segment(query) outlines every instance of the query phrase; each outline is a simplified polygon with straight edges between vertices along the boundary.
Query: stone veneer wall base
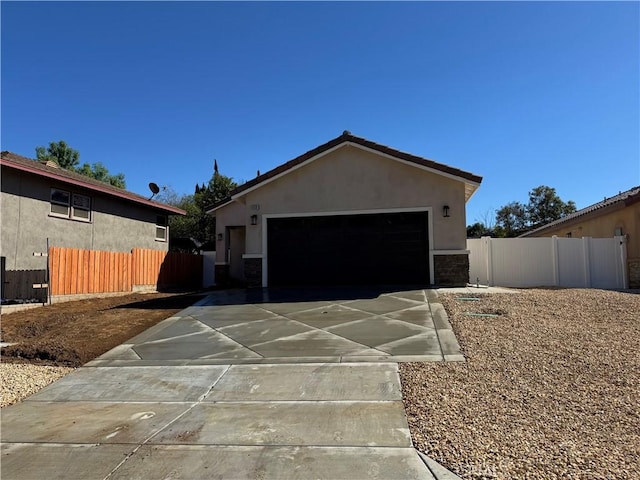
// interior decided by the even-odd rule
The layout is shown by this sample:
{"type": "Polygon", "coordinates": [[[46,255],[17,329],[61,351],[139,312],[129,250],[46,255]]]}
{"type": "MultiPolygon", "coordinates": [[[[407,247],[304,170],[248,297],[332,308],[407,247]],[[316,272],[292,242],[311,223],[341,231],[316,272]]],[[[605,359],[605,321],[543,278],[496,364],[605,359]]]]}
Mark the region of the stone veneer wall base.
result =
{"type": "Polygon", "coordinates": [[[244,269],[245,281],[248,287],[262,287],[262,258],[244,258],[244,269]]]}
{"type": "Polygon", "coordinates": [[[215,277],[216,285],[223,286],[228,285],[230,281],[229,272],[229,264],[215,264],[215,277]]]}
{"type": "Polygon", "coordinates": [[[453,254],[449,255],[434,255],[434,284],[437,286],[466,286],[469,279],[469,259],[467,254],[453,254]]]}
{"type": "Polygon", "coordinates": [[[640,258],[636,258],[634,259],[629,259],[627,263],[628,264],[629,284],[629,288],[635,289],[640,288],[640,258]]]}

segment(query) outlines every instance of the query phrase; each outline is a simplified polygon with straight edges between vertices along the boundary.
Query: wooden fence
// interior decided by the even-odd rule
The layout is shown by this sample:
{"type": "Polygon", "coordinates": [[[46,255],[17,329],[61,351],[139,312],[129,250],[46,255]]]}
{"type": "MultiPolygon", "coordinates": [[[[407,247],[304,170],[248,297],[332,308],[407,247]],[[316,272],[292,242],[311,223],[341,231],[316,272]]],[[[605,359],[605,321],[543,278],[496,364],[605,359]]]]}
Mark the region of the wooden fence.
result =
{"type": "Polygon", "coordinates": [[[202,269],[202,257],[198,255],[183,254],[153,250],[134,249],[132,253],[100,251],[55,247],[49,249],[50,289],[51,295],[65,295],[122,292],[132,291],[133,287],[141,285],[152,286],[159,289],[168,288],[197,288],[201,287],[202,269]]]}
{"type": "Polygon", "coordinates": [[[203,260],[201,256],[192,254],[141,249],[133,249],[132,253],[133,263],[133,273],[134,285],[155,285],[159,288],[173,288],[177,287],[188,288],[200,288],[202,283],[203,260]]]}
{"type": "Polygon", "coordinates": [[[112,252],[54,247],[49,249],[50,287],[51,295],[62,295],[124,292],[132,290],[131,267],[131,254],[124,252],[112,252]]]}
{"type": "Polygon", "coordinates": [[[46,283],[46,270],[14,270],[12,271],[3,271],[1,278],[2,284],[2,298],[9,300],[21,299],[22,300],[36,300],[43,303],[47,300],[47,292],[45,288],[33,288],[33,284],[42,284],[46,283]]]}

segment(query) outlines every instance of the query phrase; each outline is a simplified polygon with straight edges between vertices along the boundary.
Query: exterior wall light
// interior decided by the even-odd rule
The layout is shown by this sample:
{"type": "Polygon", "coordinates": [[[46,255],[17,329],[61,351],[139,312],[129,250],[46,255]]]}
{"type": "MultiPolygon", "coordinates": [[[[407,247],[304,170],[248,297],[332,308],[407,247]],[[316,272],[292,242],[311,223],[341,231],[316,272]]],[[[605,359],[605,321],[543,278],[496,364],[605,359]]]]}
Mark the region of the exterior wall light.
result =
{"type": "Polygon", "coordinates": [[[447,205],[445,205],[442,207],[443,217],[447,218],[450,217],[449,210],[450,212],[450,207],[447,205]]]}
{"type": "Polygon", "coordinates": [[[217,239],[218,241],[222,241],[223,239],[224,238],[222,233],[218,233],[217,235],[217,239]]]}
{"type": "Polygon", "coordinates": [[[256,214],[254,214],[250,216],[251,225],[257,225],[258,218],[256,214]]]}

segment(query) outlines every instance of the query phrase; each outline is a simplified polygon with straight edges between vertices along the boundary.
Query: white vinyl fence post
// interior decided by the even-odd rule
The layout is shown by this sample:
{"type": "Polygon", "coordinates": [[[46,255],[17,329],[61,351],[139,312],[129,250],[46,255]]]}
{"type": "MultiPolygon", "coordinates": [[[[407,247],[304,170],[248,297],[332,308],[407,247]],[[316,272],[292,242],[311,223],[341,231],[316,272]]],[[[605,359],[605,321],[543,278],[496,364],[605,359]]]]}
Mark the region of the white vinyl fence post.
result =
{"type": "Polygon", "coordinates": [[[582,237],[583,247],[584,274],[585,286],[587,288],[591,288],[592,284],[591,277],[590,265],[591,243],[591,237],[582,237]]]}
{"type": "Polygon", "coordinates": [[[555,234],[551,237],[552,255],[552,259],[551,257],[552,264],[553,282],[554,286],[559,286],[559,269],[558,246],[558,238],[555,234]]]}
{"type": "Polygon", "coordinates": [[[629,289],[627,271],[627,257],[626,240],[626,236],[615,236],[614,239],[618,248],[619,257],[620,263],[620,275],[617,275],[618,280],[620,280],[622,289],[629,289]]]}
{"type": "Polygon", "coordinates": [[[483,237],[486,254],[487,276],[487,282],[488,286],[493,286],[493,269],[492,248],[491,237],[483,237]]]}

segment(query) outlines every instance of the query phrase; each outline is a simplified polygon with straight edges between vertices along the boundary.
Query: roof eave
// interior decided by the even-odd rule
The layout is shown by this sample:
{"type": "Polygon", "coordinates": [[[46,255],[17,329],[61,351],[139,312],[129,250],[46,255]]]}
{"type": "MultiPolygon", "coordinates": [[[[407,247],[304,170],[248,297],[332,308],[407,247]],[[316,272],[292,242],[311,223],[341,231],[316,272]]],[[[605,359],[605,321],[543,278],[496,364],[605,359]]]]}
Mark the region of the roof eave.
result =
{"type": "Polygon", "coordinates": [[[468,202],[478,189],[480,185],[480,183],[466,181],[465,184],[465,203],[468,202]]]}
{"type": "Polygon", "coordinates": [[[583,209],[567,216],[554,221],[518,236],[523,238],[530,236],[560,227],[575,222],[583,220],[586,217],[597,217],[610,212],[621,208],[627,206],[625,199],[621,199],[606,205],[602,206],[593,210],[589,210],[593,206],[586,207],[583,209]],[[583,212],[582,210],[588,210],[588,211],[583,212]]]}
{"type": "Polygon", "coordinates": [[[5,158],[0,158],[0,165],[44,177],[54,179],[60,182],[81,187],[90,190],[102,193],[106,195],[117,197],[127,201],[147,206],[167,213],[171,213],[181,215],[186,215],[186,211],[179,208],[142,198],[134,198],[127,193],[124,189],[122,193],[115,191],[105,186],[104,187],[80,180],[56,174],[57,173],[37,168],[32,168],[26,165],[19,163],[13,162],[9,159],[5,158]]]}
{"type": "Polygon", "coordinates": [[[205,211],[206,214],[210,215],[214,214],[214,212],[223,207],[233,202],[233,199],[230,197],[228,197],[218,202],[217,202],[207,209],[205,211]]]}
{"type": "MultiPolygon", "coordinates": [[[[349,140],[345,140],[327,148],[297,163],[300,158],[304,158],[305,154],[282,165],[260,176],[248,183],[253,183],[246,188],[244,184],[231,192],[230,201],[238,199],[257,189],[261,188],[274,181],[308,164],[345,146],[352,146],[399,162],[413,167],[452,179],[456,181],[462,181],[465,185],[465,202],[468,201],[480,185],[483,178],[472,174],[468,174],[468,178],[441,170],[416,161],[411,161],[389,153],[349,140]],[[295,163],[275,174],[273,172],[289,163],[295,163]]],[[[230,202],[226,202],[222,205],[215,205],[208,213],[220,208],[230,202]]],[[[425,162],[433,162],[426,159],[419,159],[419,157],[414,157],[425,162]]],[[[451,168],[451,170],[457,171],[459,170],[451,168]]]]}

